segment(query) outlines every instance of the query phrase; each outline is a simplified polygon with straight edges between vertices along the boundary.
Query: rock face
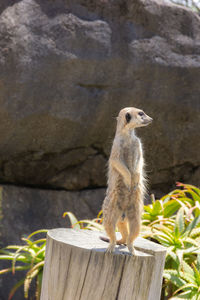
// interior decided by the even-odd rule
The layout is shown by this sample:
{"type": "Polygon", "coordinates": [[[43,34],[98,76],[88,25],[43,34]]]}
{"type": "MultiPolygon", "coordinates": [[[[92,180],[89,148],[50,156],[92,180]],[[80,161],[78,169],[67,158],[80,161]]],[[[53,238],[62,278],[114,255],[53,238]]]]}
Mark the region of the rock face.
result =
{"type": "Polygon", "coordinates": [[[28,235],[32,232],[39,229],[50,229],[58,227],[69,227],[70,223],[68,217],[63,219],[62,216],[65,211],[69,211],[75,214],[78,219],[92,219],[101,209],[102,201],[106,190],[102,188],[93,190],[88,190],[77,192],[59,191],[34,189],[10,186],[2,186],[2,199],[0,205],[1,215],[0,240],[0,246],[2,246],[2,240],[4,245],[22,243],[21,240],[22,235],[28,235]]]}
{"type": "Polygon", "coordinates": [[[106,186],[106,164],[116,124],[115,119],[120,109],[126,106],[134,106],[142,108],[155,119],[153,125],[140,131],[145,147],[148,174],[153,189],[166,189],[177,180],[199,184],[200,176],[199,134],[200,108],[199,94],[200,90],[199,80],[200,72],[200,18],[188,9],[158,0],[114,0],[33,0],[7,1],[3,0],[0,5],[0,160],[0,182],[52,188],[61,188],[72,190],[106,186]]]}

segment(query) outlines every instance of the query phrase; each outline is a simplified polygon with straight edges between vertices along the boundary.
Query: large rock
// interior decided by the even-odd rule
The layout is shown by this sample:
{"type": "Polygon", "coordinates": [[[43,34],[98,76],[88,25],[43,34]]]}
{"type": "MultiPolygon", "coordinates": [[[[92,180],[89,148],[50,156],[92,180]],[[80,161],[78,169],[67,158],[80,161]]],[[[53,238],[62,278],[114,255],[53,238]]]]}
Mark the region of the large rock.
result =
{"type": "Polygon", "coordinates": [[[50,229],[58,227],[69,227],[70,223],[68,217],[63,219],[62,216],[64,212],[69,211],[73,213],[79,219],[91,219],[95,217],[101,209],[102,203],[104,198],[105,190],[103,188],[91,190],[79,191],[67,191],[45,190],[19,187],[9,186],[2,186],[2,198],[0,204],[1,221],[0,232],[0,246],[4,246],[10,244],[22,243],[21,238],[22,236],[27,235],[36,230],[43,229],[50,229]]]}
{"type": "Polygon", "coordinates": [[[199,133],[200,85],[198,79],[200,75],[200,17],[188,9],[158,0],[154,1],[150,0],[64,0],[33,0],[7,1],[3,0],[0,5],[0,134],[0,180],[3,182],[42,187],[64,188],[70,190],[106,186],[106,164],[116,124],[115,118],[122,107],[129,106],[142,107],[154,120],[154,124],[148,128],[142,129],[140,133],[144,141],[148,175],[154,189],[168,188],[176,179],[198,184],[200,177],[200,144],[199,133]]]}

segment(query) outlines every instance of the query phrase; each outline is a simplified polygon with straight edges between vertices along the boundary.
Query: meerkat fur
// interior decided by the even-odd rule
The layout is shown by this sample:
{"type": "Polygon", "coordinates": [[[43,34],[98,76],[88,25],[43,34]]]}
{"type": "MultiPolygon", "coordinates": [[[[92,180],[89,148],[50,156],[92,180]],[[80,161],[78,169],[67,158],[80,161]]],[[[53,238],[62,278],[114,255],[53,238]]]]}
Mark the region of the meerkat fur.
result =
{"type": "Polygon", "coordinates": [[[126,244],[131,254],[134,254],[133,242],[139,234],[140,230],[141,216],[143,205],[143,199],[145,191],[144,163],[142,145],[140,140],[135,133],[135,128],[146,126],[152,122],[152,118],[148,116],[140,109],[132,107],[128,107],[121,110],[117,118],[117,127],[108,164],[108,185],[105,198],[103,204],[103,217],[104,227],[109,239],[110,244],[107,249],[107,252],[113,252],[116,244],[126,244]],[[115,231],[116,225],[122,236],[120,240],[116,241],[115,231]]]}

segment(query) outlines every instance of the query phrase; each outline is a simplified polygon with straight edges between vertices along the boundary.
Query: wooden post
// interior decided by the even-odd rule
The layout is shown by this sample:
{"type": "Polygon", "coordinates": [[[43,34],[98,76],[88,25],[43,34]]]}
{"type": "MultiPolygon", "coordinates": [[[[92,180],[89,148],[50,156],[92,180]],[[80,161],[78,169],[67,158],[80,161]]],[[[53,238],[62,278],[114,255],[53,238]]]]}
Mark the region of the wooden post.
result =
{"type": "Polygon", "coordinates": [[[159,245],[143,239],[139,238],[135,241],[136,255],[130,256],[128,250],[125,246],[117,246],[114,254],[106,254],[107,243],[102,241],[99,237],[103,233],[95,231],[66,229],[62,228],[50,230],[47,235],[47,245],[45,263],[42,286],[41,300],[159,300],[162,282],[162,274],[164,266],[165,256],[165,248],[159,245]]]}

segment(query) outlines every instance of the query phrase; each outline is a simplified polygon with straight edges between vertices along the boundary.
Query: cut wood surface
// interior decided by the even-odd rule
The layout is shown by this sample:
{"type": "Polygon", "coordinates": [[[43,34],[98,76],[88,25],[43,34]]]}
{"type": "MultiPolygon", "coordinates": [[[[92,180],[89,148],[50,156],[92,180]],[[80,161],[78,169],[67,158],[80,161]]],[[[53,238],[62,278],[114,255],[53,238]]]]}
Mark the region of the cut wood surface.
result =
{"type": "Polygon", "coordinates": [[[164,266],[165,256],[166,251],[164,247],[141,238],[137,238],[135,242],[136,255],[131,256],[126,246],[116,246],[115,252],[112,254],[105,253],[108,243],[102,241],[99,237],[105,234],[101,232],[85,230],[77,230],[61,228],[50,230],[47,235],[47,245],[45,263],[42,286],[41,300],[143,300],[159,300],[162,282],[162,274],[164,266]]]}

